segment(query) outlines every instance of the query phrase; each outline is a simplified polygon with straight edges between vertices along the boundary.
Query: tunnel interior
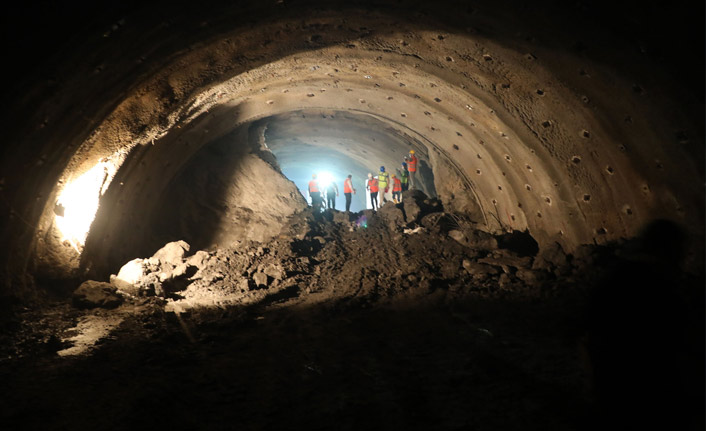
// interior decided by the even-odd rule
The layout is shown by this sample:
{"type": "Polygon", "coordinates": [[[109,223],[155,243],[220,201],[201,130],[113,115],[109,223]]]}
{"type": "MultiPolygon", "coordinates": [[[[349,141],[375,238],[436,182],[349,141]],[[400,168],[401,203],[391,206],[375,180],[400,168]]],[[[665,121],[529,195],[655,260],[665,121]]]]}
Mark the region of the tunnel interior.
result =
{"type": "Polygon", "coordinates": [[[305,428],[516,429],[584,430],[608,427],[610,414],[632,423],[703,429],[704,125],[703,38],[697,40],[685,29],[702,26],[703,8],[677,1],[665,10],[631,1],[620,7],[606,2],[438,2],[278,0],[269,2],[123,3],[104,8],[79,2],[33,10],[30,2],[5,18],[13,67],[3,128],[7,133],[0,176],[2,360],[0,367],[18,398],[0,410],[0,417],[28,430],[35,426],[31,404],[50,414],[52,425],[86,430],[111,423],[120,429],[144,425],[279,428],[284,424],[305,428]],[[398,175],[411,149],[419,159],[413,189],[372,212],[365,178],[382,170],[398,175]],[[312,209],[307,186],[313,174],[335,180],[339,192],[334,209],[312,209]],[[184,381],[183,410],[154,400],[173,390],[172,381],[184,381]],[[94,399],[103,404],[82,416],[69,413],[68,404],[94,399]],[[343,181],[350,174],[355,189],[350,212],[344,212],[343,181]],[[666,229],[665,252],[651,244],[654,225],[666,229]],[[601,362],[605,353],[626,355],[625,363],[601,362]],[[629,389],[613,383],[623,371],[634,385],[629,389]],[[633,401],[620,405],[605,388],[633,401]],[[102,387],[83,387],[78,381],[105,381],[102,387]],[[654,376],[649,389],[636,375],[654,376]],[[27,34],[32,15],[38,31],[27,34]],[[645,360],[654,349],[666,352],[645,360]]]}

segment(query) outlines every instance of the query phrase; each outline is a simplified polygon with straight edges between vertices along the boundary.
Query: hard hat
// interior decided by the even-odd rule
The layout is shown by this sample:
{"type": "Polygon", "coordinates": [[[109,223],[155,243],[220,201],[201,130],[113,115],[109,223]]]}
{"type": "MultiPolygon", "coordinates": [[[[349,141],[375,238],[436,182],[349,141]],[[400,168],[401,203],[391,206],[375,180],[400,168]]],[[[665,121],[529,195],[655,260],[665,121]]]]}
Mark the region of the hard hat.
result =
{"type": "Polygon", "coordinates": [[[385,167],[383,166],[380,167],[380,172],[385,172],[385,167]]]}
{"type": "Polygon", "coordinates": [[[394,178],[397,176],[395,174],[391,174],[391,177],[394,178]]]}
{"type": "Polygon", "coordinates": [[[315,179],[316,179],[317,175],[316,174],[312,174],[312,178],[315,179]]]}
{"type": "Polygon", "coordinates": [[[410,150],[410,154],[415,154],[415,151],[414,150],[410,150]]]}

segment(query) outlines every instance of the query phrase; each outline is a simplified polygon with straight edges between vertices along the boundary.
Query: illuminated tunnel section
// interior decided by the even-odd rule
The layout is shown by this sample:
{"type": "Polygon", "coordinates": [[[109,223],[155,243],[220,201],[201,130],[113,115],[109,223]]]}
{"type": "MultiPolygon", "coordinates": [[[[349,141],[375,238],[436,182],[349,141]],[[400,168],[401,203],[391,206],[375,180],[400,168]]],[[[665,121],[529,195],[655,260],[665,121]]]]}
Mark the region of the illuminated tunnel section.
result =
{"type": "MultiPolygon", "coordinates": [[[[423,190],[440,198],[446,210],[465,214],[487,232],[528,231],[542,248],[557,243],[570,253],[582,244],[603,244],[636,235],[648,221],[660,217],[677,220],[696,238],[703,237],[703,136],[690,96],[651,67],[649,58],[625,48],[627,42],[609,32],[598,34],[589,26],[550,24],[541,16],[519,20],[513,10],[497,6],[461,11],[442,7],[437,13],[401,13],[397,4],[382,2],[378,8],[259,10],[253,5],[252,24],[241,21],[242,10],[226,6],[201,13],[196,32],[188,14],[174,15],[171,25],[157,27],[138,21],[100,40],[107,45],[83,63],[89,43],[64,57],[67,65],[51,98],[29,92],[17,105],[17,113],[29,113],[13,126],[9,140],[33,144],[11,146],[3,160],[8,213],[3,235],[7,273],[14,276],[30,268],[39,279],[63,279],[107,274],[134,257],[150,255],[165,240],[189,238],[202,248],[240,239],[264,240],[275,233],[287,215],[307,205],[300,191],[312,172],[326,168],[341,179],[351,172],[361,193],[363,177],[383,165],[396,168],[410,148],[420,154],[423,190]],[[603,50],[599,53],[562,46],[580,35],[590,35],[603,50]],[[20,167],[37,166],[37,175],[27,178],[20,167]],[[138,36],[149,27],[150,39],[138,36]]],[[[691,250],[691,261],[700,261],[701,250],[691,250]]]]}
{"type": "MultiPolygon", "coordinates": [[[[370,207],[369,198],[366,204],[365,180],[369,173],[375,176],[379,173],[380,167],[385,167],[388,173],[399,175],[402,168],[402,163],[410,150],[421,151],[420,146],[398,134],[395,130],[374,117],[350,112],[333,112],[308,110],[281,115],[267,119],[266,144],[276,157],[285,175],[296,183],[302,193],[306,195],[307,185],[312,173],[328,171],[333,174],[339,188],[340,196],[336,203],[338,209],[343,209],[345,204],[342,185],[344,179],[350,174],[356,193],[353,197],[351,211],[359,211],[370,207]]],[[[420,174],[418,178],[418,189],[422,190],[430,196],[436,196],[432,174],[427,161],[422,159],[420,163],[420,174]]]]}

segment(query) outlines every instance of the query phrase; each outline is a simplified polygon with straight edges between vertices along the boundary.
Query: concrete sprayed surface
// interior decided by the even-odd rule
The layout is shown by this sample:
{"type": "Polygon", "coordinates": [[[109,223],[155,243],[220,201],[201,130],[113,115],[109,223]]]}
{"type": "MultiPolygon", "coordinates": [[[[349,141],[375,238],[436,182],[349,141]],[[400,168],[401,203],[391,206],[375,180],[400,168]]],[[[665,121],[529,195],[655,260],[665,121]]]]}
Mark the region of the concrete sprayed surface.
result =
{"type": "Polygon", "coordinates": [[[660,424],[666,429],[703,429],[703,342],[704,206],[703,47],[703,6],[679,1],[658,7],[637,2],[393,1],[274,0],[41,5],[25,2],[5,14],[9,83],[1,122],[5,138],[0,166],[0,334],[3,339],[1,376],[15,398],[0,407],[1,419],[25,428],[130,429],[143,427],[360,429],[364,428],[589,430],[660,424]],[[382,168],[396,174],[411,149],[420,157],[416,191],[374,213],[365,210],[365,178],[382,168]],[[355,189],[351,212],[311,212],[306,187],[312,174],[327,172],[338,181],[337,209],[343,209],[343,178],[351,173],[355,189]],[[596,366],[612,377],[638,370],[652,376],[615,387],[595,375],[596,366]],[[607,361],[595,352],[618,352],[645,367],[607,361]],[[646,345],[675,355],[648,355],[646,345]],[[604,423],[610,412],[629,422],[604,423]],[[661,226],[661,232],[641,236],[647,226],[661,226]],[[632,400],[620,411],[612,411],[620,398],[632,400]],[[586,309],[606,318],[583,320],[586,309]],[[674,412],[654,417],[643,412],[674,412]]]}

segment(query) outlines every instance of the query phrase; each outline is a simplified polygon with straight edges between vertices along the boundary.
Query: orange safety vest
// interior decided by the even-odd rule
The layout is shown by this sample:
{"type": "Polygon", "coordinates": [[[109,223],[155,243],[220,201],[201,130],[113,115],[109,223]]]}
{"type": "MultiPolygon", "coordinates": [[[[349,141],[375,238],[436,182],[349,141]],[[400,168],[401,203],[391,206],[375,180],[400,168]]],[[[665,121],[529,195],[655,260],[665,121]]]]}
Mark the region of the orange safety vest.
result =
{"type": "Polygon", "coordinates": [[[394,192],[401,192],[402,190],[401,182],[399,178],[394,178],[393,191],[394,192]]]}
{"type": "Polygon", "coordinates": [[[418,160],[416,156],[415,155],[411,155],[411,157],[408,163],[408,171],[412,172],[416,172],[417,168],[417,164],[418,160]]]}
{"type": "Polygon", "coordinates": [[[318,181],[312,179],[309,183],[309,191],[310,193],[315,192],[319,192],[318,183],[318,181]]]}
{"type": "Polygon", "coordinates": [[[374,193],[379,191],[378,182],[378,180],[374,178],[368,180],[368,186],[370,190],[370,192],[374,193]]]}
{"type": "Polygon", "coordinates": [[[344,181],[344,193],[351,193],[353,192],[352,188],[351,179],[347,178],[344,181]]]}

